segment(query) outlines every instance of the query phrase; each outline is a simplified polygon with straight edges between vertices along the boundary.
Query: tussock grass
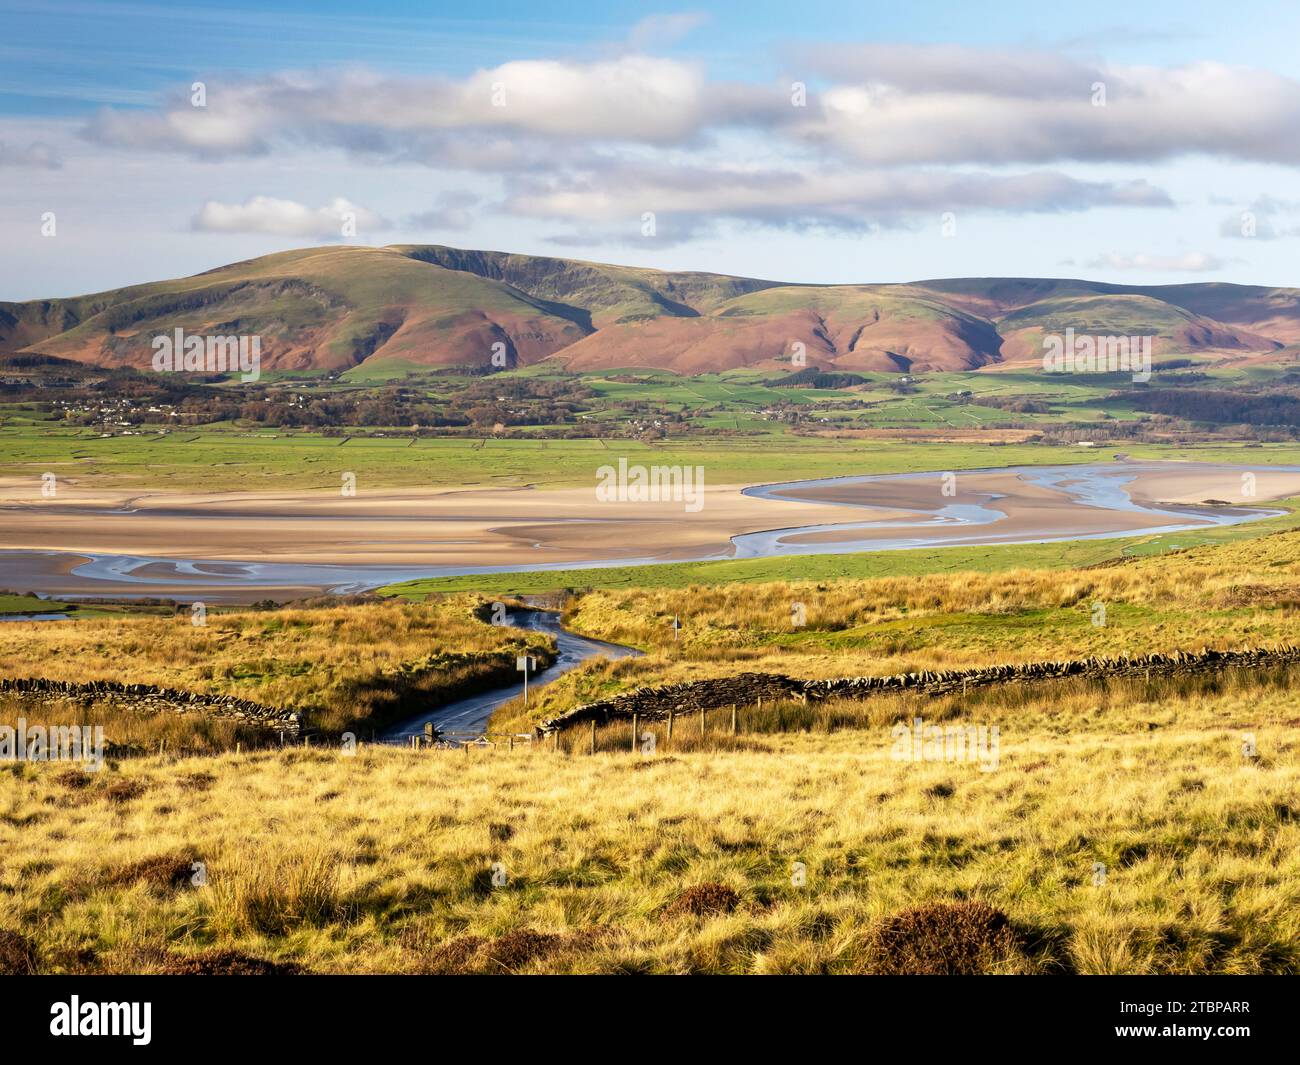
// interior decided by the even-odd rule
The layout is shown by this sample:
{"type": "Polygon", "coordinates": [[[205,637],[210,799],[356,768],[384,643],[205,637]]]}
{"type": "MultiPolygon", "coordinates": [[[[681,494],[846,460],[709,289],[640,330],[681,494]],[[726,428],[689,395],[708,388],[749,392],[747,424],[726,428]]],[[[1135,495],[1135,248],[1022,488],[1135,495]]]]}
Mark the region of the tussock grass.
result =
{"type": "MultiPolygon", "coordinates": [[[[518,699],[501,706],[493,726],[514,732],[578,705],[640,687],[682,683],[745,671],[770,672],[811,679],[981,666],[990,664],[1257,646],[1294,641],[1300,600],[1300,533],[1289,532],[1093,569],[952,574],[837,582],[778,582],[590,592],[572,601],[565,619],[577,632],[646,649],[645,656],[612,662],[593,660],[535,694],[526,713],[518,699]],[[677,616],[684,625],[676,641],[670,625],[677,616]]],[[[798,719],[825,714],[825,708],[807,711],[782,705],[771,709],[791,720],[774,728],[799,727],[798,719]]]]}
{"type": "Polygon", "coordinates": [[[1090,569],[1049,571],[1028,569],[994,574],[974,572],[827,582],[774,582],[592,592],[577,600],[566,616],[573,628],[593,636],[702,662],[738,650],[809,655],[850,650],[897,654],[909,648],[932,660],[958,661],[964,651],[976,657],[995,651],[1007,658],[1070,657],[1081,654],[1154,651],[1176,646],[1209,645],[1220,639],[1277,639],[1291,634],[1300,597],[1300,531],[1284,533],[1090,569]],[[1094,624],[1093,603],[1106,606],[1104,624],[1094,624]],[[684,625],[675,641],[671,621],[677,615],[684,625]]]}
{"type": "Polygon", "coordinates": [[[254,934],[281,936],[300,927],[323,927],[344,918],[346,909],[338,890],[338,858],[327,850],[314,849],[301,853],[286,853],[274,847],[260,852],[242,852],[225,861],[212,872],[210,921],[214,931],[231,935],[254,934]]]}
{"type": "MultiPolygon", "coordinates": [[[[172,753],[199,754],[233,750],[238,744],[246,748],[279,742],[275,734],[232,718],[215,717],[200,713],[167,713],[149,714],[120,709],[108,703],[85,703],[76,700],[60,699],[37,703],[10,693],[0,693],[0,724],[14,726],[19,719],[25,719],[29,725],[100,726],[110,750],[117,749],[124,753],[172,753]]],[[[80,770],[69,770],[70,774],[89,780],[80,770]]]]}
{"type": "Polygon", "coordinates": [[[530,748],[420,752],[364,746],[356,756],[303,748],[179,760],[135,758],[87,788],[65,788],[57,765],[27,765],[0,771],[0,927],[26,936],[45,971],[163,971],[177,959],[235,956],[322,972],[857,972],[929,962],[933,942],[956,942],[980,972],[1297,973],[1300,969],[1300,723],[1289,689],[1243,682],[1215,692],[1020,693],[942,710],[960,723],[1000,724],[1001,758],[992,772],[970,762],[896,761],[889,720],[866,718],[840,730],[743,735],[744,749],[603,750],[530,748]],[[158,856],[205,862],[208,885],[164,890],[104,872],[135,868],[158,856]],[[997,919],[946,921],[938,907],[979,903],[1006,917],[1015,946],[1003,952],[997,919]],[[118,776],[143,783],[140,797],[119,805],[105,796],[118,776]],[[673,906],[694,890],[727,898],[727,907],[673,906]],[[1244,735],[1252,737],[1258,757],[1243,757],[1244,735]],[[198,773],[213,779],[199,790],[187,783],[198,773]],[[802,887],[791,876],[796,862],[807,872],[802,887]]]}

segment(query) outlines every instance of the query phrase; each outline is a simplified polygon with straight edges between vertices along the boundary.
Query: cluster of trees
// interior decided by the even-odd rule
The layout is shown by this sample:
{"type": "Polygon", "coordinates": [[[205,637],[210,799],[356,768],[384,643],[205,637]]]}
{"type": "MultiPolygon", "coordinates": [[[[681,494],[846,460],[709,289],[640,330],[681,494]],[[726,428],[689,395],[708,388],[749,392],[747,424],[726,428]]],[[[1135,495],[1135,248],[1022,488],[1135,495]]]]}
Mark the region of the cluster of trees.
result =
{"type": "Polygon", "coordinates": [[[1134,395],[1134,405],[1137,409],[1180,418],[1188,421],[1221,424],[1295,428],[1300,427],[1300,398],[1285,392],[1252,393],[1188,388],[1184,389],[1145,389],[1134,395]]]}
{"type": "Polygon", "coordinates": [[[1050,402],[1039,399],[992,396],[979,396],[970,398],[966,401],[974,405],[1017,413],[1048,414],[1052,410],[1050,402]]]}
{"type": "Polygon", "coordinates": [[[825,371],[812,365],[789,375],[765,381],[766,385],[778,387],[805,387],[815,389],[842,389],[867,383],[868,379],[861,375],[844,372],[825,371]]]}
{"type": "Polygon", "coordinates": [[[242,385],[194,376],[143,374],[130,368],[103,370],[51,359],[51,365],[7,365],[0,374],[0,400],[29,403],[74,425],[94,425],[105,421],[143,425],[200,425],[233,420],[279,428],[397,427],[401,428],[487,430],[513,426],[574,427],[580,415],[594,408],[595,392],[575,380],[543,380],[467,375],[468,382],[438,382],[434,389],[403,384],[323,391],[312,382],[242,385]]]}

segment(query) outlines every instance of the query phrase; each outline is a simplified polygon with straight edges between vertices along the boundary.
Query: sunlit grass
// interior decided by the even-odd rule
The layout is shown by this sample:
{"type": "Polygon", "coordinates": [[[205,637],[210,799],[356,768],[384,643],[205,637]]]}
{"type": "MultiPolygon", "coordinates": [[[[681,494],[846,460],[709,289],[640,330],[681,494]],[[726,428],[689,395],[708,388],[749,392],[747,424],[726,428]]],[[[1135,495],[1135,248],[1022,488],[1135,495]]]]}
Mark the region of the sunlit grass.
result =
{"type": "Polygon", "coordinates": [[[924,903],[978,898],[1010,917],[1020,946],[1001,971],[1172,973],[1296,972],[1300,967],[1300,766],[1290,694],[1265,686],[1213,694],[1091,702],[1087,694],[1002,696],[954,718],[955,706],[933,708],[955,720],[1000,726],[1000,758],[991,773],[972,763],[897,761],[886,713],[837,732],[730,737],[722,727],[699,740],[686,726],[649,756],[624,750],[625,731],[612,726],[593,757],[580,729],[565,750],[408,751],[364,748],[355,758],[320,749],[124,763],[82,787],[70,787],[59,766],[29,766],[0,773],[0,816],[8,836],[0,867],[0,925],[30,936],[46,971],[156,971],[166,958],[221,948],[327,971],[842,972],[871,968],[870,930],[885,916],[924,903]],[[739,900],[730,910],[695,916],[673,903],[693,885],[723,884],[739,900]],[[204,863],[207,886],[174,885],[142,872],[158,857],[204,863]],[[106,785],[120,777],[137,781],[136,797],[112,802],[106,785]],[[1247,732],[1258,757],[1242,755],[1247,732]]]}

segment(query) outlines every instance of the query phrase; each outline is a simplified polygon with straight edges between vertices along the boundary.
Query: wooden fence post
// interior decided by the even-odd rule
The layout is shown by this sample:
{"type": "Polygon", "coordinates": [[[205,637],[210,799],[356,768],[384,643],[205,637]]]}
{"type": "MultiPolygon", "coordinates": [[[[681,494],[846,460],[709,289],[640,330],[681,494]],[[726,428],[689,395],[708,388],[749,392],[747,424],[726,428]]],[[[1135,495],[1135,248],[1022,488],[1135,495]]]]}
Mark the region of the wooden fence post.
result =
{"type": "Polygon", "coordinates": [[[590,751],[589,753],[594,755],[596,752],[596,722],[594,716],[590,723],[590,751]]]}
{"type": "Polygon", "coordinates": [[[738,724],[738,717],[737,704],[733,703],[731,706],[731,733],[733,736],[737,734],[738,724]]]}
{"type": "Polygon", "coordinates": [[[674,711],[670,708],[668,712],[667,723],[667,730],[666,737],[667,741],[671,741],[673,732],[674,711]]]}
{"type": "Polygon", "coordinates": [[[639,715],[634,712],[632,718],[631,752],[635,754],[637,750],[637,737],[639,721],[639,715]]]}
{"type": "Polygon", "coordinates": [[[701,738],[705,737],[706,731],[707,708],[701,705],[700,716],[700,734],[701,738]]]}

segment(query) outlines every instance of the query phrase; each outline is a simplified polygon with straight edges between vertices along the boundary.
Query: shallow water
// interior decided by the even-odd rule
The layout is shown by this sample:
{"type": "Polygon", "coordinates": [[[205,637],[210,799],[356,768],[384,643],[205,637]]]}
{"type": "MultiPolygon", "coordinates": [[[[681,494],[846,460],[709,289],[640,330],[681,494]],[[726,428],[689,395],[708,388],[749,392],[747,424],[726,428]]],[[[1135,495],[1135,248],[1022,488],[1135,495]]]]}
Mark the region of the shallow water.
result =
{"type": "Polygon", "coordinates": [[[28,614],[0,615],[0,622],[25,622],[48,621],[67,620],[71,615],[64,613],[44,613],[42,614],[28,614]]]}
{"type": "MultiPolygon", "coordinates": [[[[991,527],[1007,519],[1005,513],[983,504],[948,504],[937,507],[926,520],[918,521],[909,518],[828,524],[745,534],[733,538],[737,558],[771,557],[779,555],[845,553],[983,544],[1038,543],[1115,538],[1153,533],[1170,533],[1211,526],[1230,526],[1286,513],[1276,509],[1240,506],[1165,505],[1159,508],[1134,502],[1125,488],[1142,472],[1165,470],[1168,466],[1127,463],[1120,465],[1074,465],[1047,467],[1017,467],[960,471],[961,475],[995,472],[1022,476],[1031,484],[1065,493],[1074,505],[1149,515],[1153,524],[1137,529],[1084,533],[1069,531],[1028,533],[1010,538],[991,527]],[[904,529],[923,530],[940,526],[945,530],[943,537],[920,534],[889,539],[854,540],[850,538],[834,542],[798,543],[792,537],[828,531],[840,536],[853,530],[904,529]],[[969,536],[953,536],[952,526],[970,527],[969,536]]],[[[934,481],[941,473],[923,473],[833,478],[758,486],[746,489],[744,494],[766,499],[798,499],[790,491],[845,484],[934,481]]],[[[831,502],[826,505],[870,511],[884,509],[860,504],[831,502]]],[[[991,493],[985,502],[992,502],[1001,497],[991,493]]],[[[1219,470],[1232,470],[1232,466],[1215,466],[1219,470]]],[[[1294,467],[1274,467],[1288,472],[1294,467]]]]}
{"type": "MultiPolygon", "coordinates": [[[[1151,520],[1138,528],[1088,533],[1074,532],[1059,511],[1049,515],[1054,527],[1010,532],[999,527],[1008,517],[994,506],[999,496],[988,492],[980,503],[939,503],[923,518],[879,518],[754,532],[733,536],[730,548],[676,561],[851,553],[934,547],[1055,542],[1082,539],[1101,539],[1233,525],[1284,514],[1276,509],[1243,506],[1143,505],[1132,501],[1125,487],[1142,471],[1169,469],[1167,464],[1122,463],[965,470],[959,474],[999,473],[1023,476],[1028,482],[1058,491],[1080,507],[1144,514],[1151,520]],[[885,538],[854,538],[854,531],[897,530],[899,535],[885,538]],[[831,532],[835,540],[797,543],[796,537],[831,532]]],[[[213,602],[246,601],[274,589],[283,599],[321,592],[348,594],[416,578],[663,564],[663,558],[598,558],[561,562],[466,566],[341,565],[161,558],[127,555],[0,550],[0,587],[27,588],[65,598],[83,596],[204,598],[213,602]],[[70,563],[73,581],[63,574],[70,563]]],[[[751,487],[744,493],[761,499],[789,499],[791,491],[839,484],[935,481],[941,473],[928,472],[809,480],[751,487]]],[[[831,518],[845,507],[867,515],[881,507],[823,501],[831,518]]],[[[1207,470],[1230,471],[1249,467],[1205,466],[1207,470]]],[[[1296,467],[1270,467],[1293,472],[1296,467]]]]}

